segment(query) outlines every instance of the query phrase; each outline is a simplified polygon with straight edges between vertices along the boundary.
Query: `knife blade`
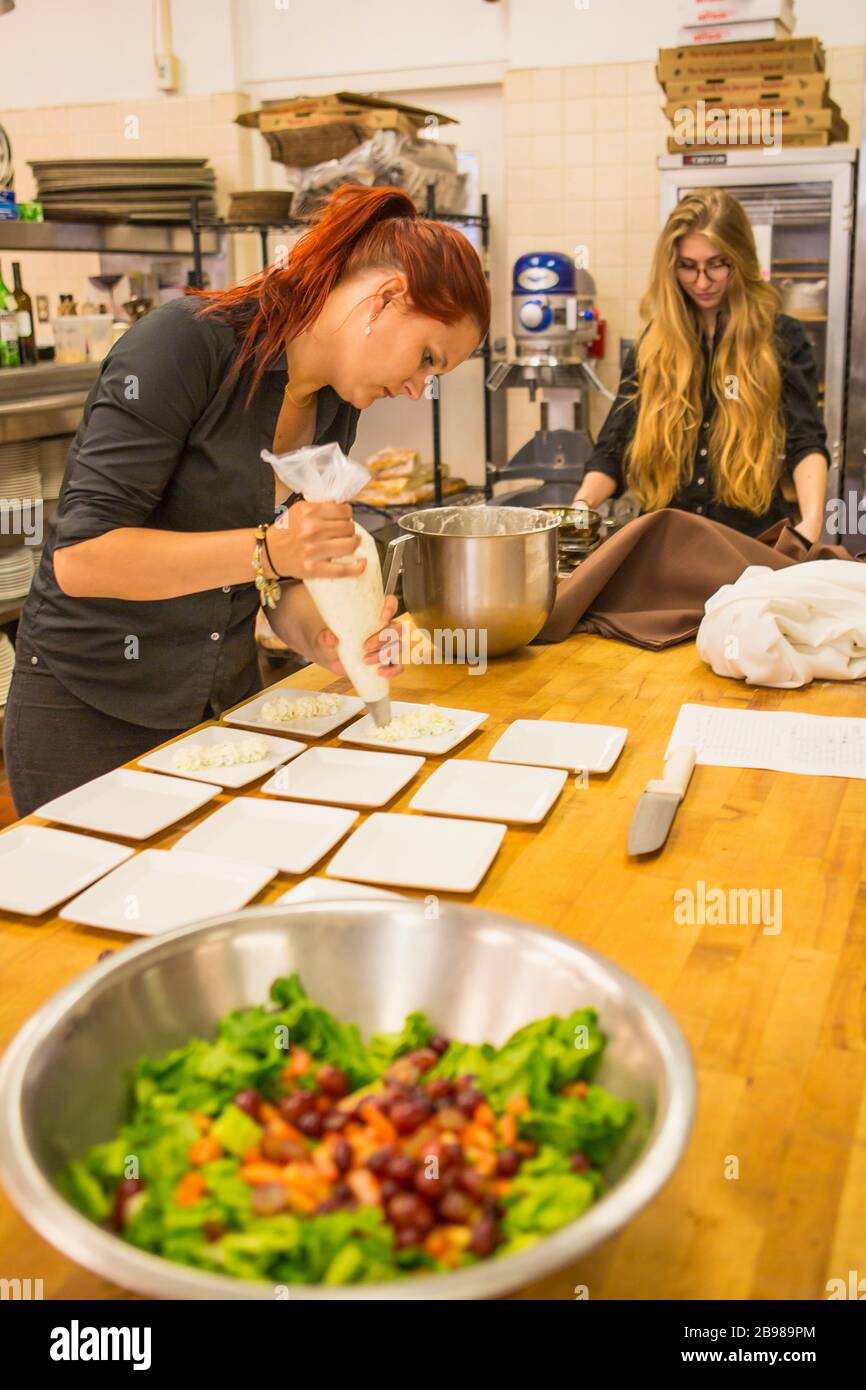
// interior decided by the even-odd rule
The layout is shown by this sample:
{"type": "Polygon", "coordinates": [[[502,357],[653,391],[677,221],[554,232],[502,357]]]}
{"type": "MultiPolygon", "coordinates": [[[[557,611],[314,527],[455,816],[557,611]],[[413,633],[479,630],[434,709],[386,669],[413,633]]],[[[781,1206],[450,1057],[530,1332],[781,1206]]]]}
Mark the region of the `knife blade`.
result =
{"type": "Polygon", "coordinates": [[[630,855],[652,853],[664,845],[677,809],[687,790],[696,761],[695,747],[682,747],[674,750],[665,762],[663,778],[649,781],[635,808],[629,828],[627,850],[630,855]]]}

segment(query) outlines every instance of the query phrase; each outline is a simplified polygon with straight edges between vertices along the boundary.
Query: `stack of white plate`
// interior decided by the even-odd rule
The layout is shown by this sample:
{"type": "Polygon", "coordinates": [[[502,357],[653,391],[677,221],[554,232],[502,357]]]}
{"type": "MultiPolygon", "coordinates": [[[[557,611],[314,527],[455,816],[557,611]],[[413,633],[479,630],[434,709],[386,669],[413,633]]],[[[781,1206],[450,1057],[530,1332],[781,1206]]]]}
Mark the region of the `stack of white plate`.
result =
{"type": "Polygon", "coordinates": [[[14,646],[4,632],[0,632],[0,710],[5,707],[12,678],[15,661],[14,646]]]}
{"type": "Polygon", "coordinates": [[[0,498],[12,502],[19,501],[30,502],[43,496],[40,466],[40,440],[0,444],[0,498]]]}
{"type": "Polygon", "coordinates": [[[34,566],[33,547],[21,545],[10,549],[0,550],[0,601],[12,600],[26,596],[30,588],[34,575],[34,566]]]}
{"type": "Polygon", "coordinates": [[[59,497],[61,486],[70,448],[74,435],[67,434],[60,436],[40,440],[39,466],[41,470],[42,494],[45,499],[55,499],[59,497]]]}

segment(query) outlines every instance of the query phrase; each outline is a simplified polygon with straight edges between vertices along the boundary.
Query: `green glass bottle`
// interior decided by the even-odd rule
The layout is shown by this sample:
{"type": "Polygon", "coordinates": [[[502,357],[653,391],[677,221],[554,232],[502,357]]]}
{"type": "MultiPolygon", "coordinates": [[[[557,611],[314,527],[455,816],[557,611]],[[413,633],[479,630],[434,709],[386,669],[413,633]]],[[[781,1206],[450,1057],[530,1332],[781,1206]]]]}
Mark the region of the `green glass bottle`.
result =
{"type": "Polygon", "coordinates": [[[21,363],[18,328],[17,302],[14,296],[4,283],[2,276],[2,267],[0,267],[0,367],[18,367],[21,363]]]}
{"type": "Polygon", "coordinates": [[[16,302],[19,340],[19,349],[22,365],[35,365],[38,361],[38,356],[35,338],[32,301],[29,295],[23,287],[21,278],[20,263],[13,262],[13,288],[12,295],[16,302]]]}

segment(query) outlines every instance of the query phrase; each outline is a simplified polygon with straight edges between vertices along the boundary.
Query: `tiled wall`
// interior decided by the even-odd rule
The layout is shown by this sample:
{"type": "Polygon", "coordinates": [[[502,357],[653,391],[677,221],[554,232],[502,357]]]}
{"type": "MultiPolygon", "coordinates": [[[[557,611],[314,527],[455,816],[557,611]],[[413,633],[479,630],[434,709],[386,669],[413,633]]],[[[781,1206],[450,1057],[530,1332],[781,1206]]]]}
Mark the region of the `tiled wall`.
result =
{"type": "MultiPolygon", "coordinates": [[[[216,174],[219,210],[224,212],[230,189],[250,186],[252,162],[251,141],[262,137],[234,125],[234,117],[249,106],[248,98],[238,93],[191,97],[169,96],[150,100],[71,107],[48,107],[0,112],[0,120],[12,143],[16,171],[15,186],[19,200],[35,197],[35,182],[27,161],[49,159],[183,157],[207,157],[216,174]],[[128,138],[126,132],[133,129],[128,117],[138,118],[137,138],[128,138]]],[[[107,299],[89,284],[88,276],[99,272],[99,256],[72,252],[61,254],[7,254],[4,258],[4,279],[11,280],[11,260],[21,261],[24,284],[34,299],[37,294],[49,294],[52,315],[60,293],[72,292],[78,301],[107,299]]],[[[124,285],[114,292],[118,304],[124,285]]]]}
{"type": "MultiPolygon", "coordinates": [[[[660,110],[664,95],[656,80],[653,62],[510,71],[505,81],[506,174],[508,265],[525,252],[549,248],[570,251],[579,244],[588,247],[590,270],[596,282],[599,306],[607,322],[607,351],[598,373],[611,391],[617,386],[620,336],[634,337],[640,325],[638,306],[646,285],[653,248],[659,231],[659,175],[654,161],[664,151],[671,126],[660,110]]],[[[858,46],[827,50],[831,94],[850,126],[849,143],[859,144],[863,102],[864,50],[858,46]]],[[[538,428],[538,407],[530,406],[526,392],[508,392],[508,446],[509,456],[538,428]]],[[[593,433],[603,420],[610,403],[592,391],[591,414],[593,433]]]]}

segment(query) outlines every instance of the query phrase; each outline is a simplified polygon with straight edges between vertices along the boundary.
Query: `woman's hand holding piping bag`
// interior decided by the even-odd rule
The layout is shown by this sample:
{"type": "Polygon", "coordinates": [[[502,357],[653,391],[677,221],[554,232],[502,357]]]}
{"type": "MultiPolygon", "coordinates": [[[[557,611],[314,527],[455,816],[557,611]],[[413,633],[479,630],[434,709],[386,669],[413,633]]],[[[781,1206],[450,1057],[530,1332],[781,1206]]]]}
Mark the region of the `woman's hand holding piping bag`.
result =
{"type": "Polygon", "coordinates": [[[367,561],[345,561],[358,548],[359,538],[354,526],[351,506],[347,503],[301,501],[293,505],[267,530],[268,549],[273,565],[280,576],[302,580],[314,578],[355,577],[363,572],[367,561]]]}
{"type": "MultiPolygon", "coordinates": [[[[334,633],[323,626],[321,617],[306,589],[299,584],[284,590],[276,608],[267,614],[269,626],[286,645],[337,675],[344,676],[345,672],[336,655],[337,639],[334,633]]],[[[397,612],[398,602],[394,596],[387,596],[381,614],[382,628],[370,636],[365,644],[367,664],[378,667],[381,674],[390,680],[401,673],[403,668],[399,661],[389,660],[395,650],[397,633],[395,628],[389,625],[397,612]]]]}

